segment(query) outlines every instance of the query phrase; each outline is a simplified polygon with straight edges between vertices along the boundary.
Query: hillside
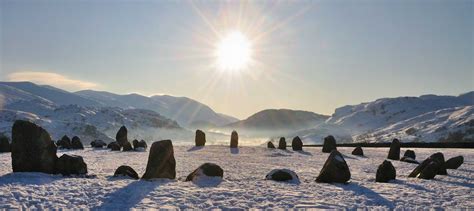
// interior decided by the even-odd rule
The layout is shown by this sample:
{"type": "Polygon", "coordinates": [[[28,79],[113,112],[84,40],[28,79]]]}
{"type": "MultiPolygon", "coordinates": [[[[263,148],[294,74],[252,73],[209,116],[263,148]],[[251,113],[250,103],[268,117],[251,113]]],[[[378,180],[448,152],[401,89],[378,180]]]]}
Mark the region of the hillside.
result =
{"type": "Polygon", "coordinates": [[[219,129],[227,131],[234,130],[245,131],[246,134],[257,135],[257,136],[268,135],[268,136],[283,135],[299,130],[311,128],[325,121],[329,116],[322,115],[307,111],[303,111],[286,109],[268,109],[256,113],[248,117],[247,119],[235,122],[222,127],[219,129]]]}
{"type": "Polygon", "coordinates": [[[196,121],[207,121],[216,125],[223,125],[237,120],[237,119],[226,115],[222,115],[215,112],[208,106],[189,98],[183,97],[177,97],[166,95],[157,95],[148,97],[137,94],[120,95],[108,92],[88,90],[84,90],[75,93],[81,96],[101,103],[102,106],[116,106],[124,108],[139,108],[153,110],[169,118],[177,121],[180,125],[187,126],[196,121]]]}
{"type": "Polygon", "coordinates": [[[157,134],[160,130],[180,130],[179,125],[175,122],[168,119],[152,111],[137,109],[125,109],[114,107],[103,107],[99,108],[91,107],[83,107],[75,105],[68,105],[66,106],[60,106],[42,115],[38,115],[33,113],[22,111],[6,109],[0,110],[0,132],[10,135],[12,126],[15,120],[22,119],[30,121],[42,126],[49,132],[53,139],[58,139],[65,135],[72,136],[76,135],[82,138],[85,144],[95,139],[101,139],[108,142],[113,140],[118,129],[124,124],[130,130],[129,137],[146,138],[151,139],[152,134],[145,133],[137,134],[137,130],[153,129],[157,134]]]}
{"type": "Polygon", "coordinates": [[[401,141],[421,141],[425,142],[446,141],[472,141],[474,134],[474,124],[472,123],[474,116],[473,110],[474,102],[474,92],[470,92],[457,96],[448,96],[426,95],[415,97],[382,98],[371,102],[345,106],[336,109],[334,114],[325,122],[308,131],[300,131],[301,136],[307,137],[307,142],[316,143],[321,143],[323,137],[327,134],[338,136],[347,141],[350,135],[355,142],[388,142],[395,138],[401,139],[401,141]]]}
{"type": "Polygon", "coordinates": [[[76,105],[90,107],[119,107],[125,109],[145,109],[154,111],[170,119],[177,121],[180,125],[187,126],[196,121],[207,121],[216,125],[224,125],[238,120],[230,116],[216,113],[206,105],[189,98],[183,97],[177,97],[165,95],[148,97],[137,94],[120,95],[108,92],[86,90],[73,93],[50,86],[44,85],[39,85],[29,82],[0,82],[0,91],[2,103],[6,108],[14,110],[25,111],[36,114],[43,114],[44,110],[48,110],[61,105],[76,105]]]}
{"type": "Polygon", "coordinates": [[[107,141],[111,141],[120,126],[124,125],[131,129],[131,135],[144,138],[146,137],[150,139],[163,130],[177,130],[182,131],[181,127],[175,122],[153,111],[142,109],[134,109],[114,107],[107,107],[97,102],[63,90],[48,86],[41,86],[28,82],[0,82],[1,107],[0,112],[0,133],[10,134],[13,122],[18,119],[25,119],[40,125],[49,131],[53,139],[58,139],[66,134],[70,136],[79,135],[86,143],[95,139],[101,139],[107,141]],[[138,134],[139,130],[143,133],[138,134]]]}

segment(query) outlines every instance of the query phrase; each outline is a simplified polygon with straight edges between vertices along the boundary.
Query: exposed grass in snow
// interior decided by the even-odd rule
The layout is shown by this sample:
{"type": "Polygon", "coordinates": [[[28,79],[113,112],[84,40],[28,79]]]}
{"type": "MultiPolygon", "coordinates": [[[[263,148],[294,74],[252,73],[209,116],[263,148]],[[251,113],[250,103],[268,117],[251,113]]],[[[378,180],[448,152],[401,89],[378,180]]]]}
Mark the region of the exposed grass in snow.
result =
{"type": "Polygon", "coordinates": [[[417,165],[396,161],[392,161],[397,171],[397,179],[390,183],[375,183],[375,175],[377,167],[385,159],[389,148],[364,148],[365,157],[349,155],[353,148],[340,148],[351,171],[352,176],[349,184],[327,184],[313,182],[329,154],[322,153],[320,148],[305,148],[304,152],[272,150],[261,147],[242,147],[234,151],[225,146],[208,146],[201,148],[194,148],[190,146],[175,146],[175,156],[177,163],[177,180],[145,181],[111,177],[119,165],[131,165],[140,175],[144,173],[149,152],[113,152],[106,150],[96,150],[88,148],[83,151],[69,151],[65,153],[83,156],[88,166],[90,178],[64,177],[39,173],[11,173],[11,160],[10,153],[0,154],[0,208],[163,208],[312,208],[405,208],[436,207],[451,208],[474,208],[474,151],[470,149],[413,149],[420,161],[437,151],[443,152],[447,158],[463,154],[466,162],[457,170],[448,170],[448,176],[437,176],[433,181],[406,177],[417,165]],[[184,181],[188,174],[205,162],[213,162],[224,168],[224,177],[221,182],[204,186],[184,181]],[[275,168],[286,168],[295,171],[302,183],[296,184],[265,180],[265,175],[275,168]]]}

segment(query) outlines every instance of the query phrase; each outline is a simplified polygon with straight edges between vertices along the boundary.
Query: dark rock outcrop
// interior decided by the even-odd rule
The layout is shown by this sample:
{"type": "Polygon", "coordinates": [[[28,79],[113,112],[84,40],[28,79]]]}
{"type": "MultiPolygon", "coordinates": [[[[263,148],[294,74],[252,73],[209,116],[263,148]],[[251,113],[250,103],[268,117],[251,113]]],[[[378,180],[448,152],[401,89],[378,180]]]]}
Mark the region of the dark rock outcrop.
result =
{"type": "Polygon", "coordinates": [[[66,135],[64,135],[61,139],[57,141],[57,144],[56,142],[58,148],[61,149],[71,149],[71,142],[70,138],[66,135]]]}
{"type": "Polygon", "coordinates": [[[147,148],[147,143],[143,140],[139,141],[136,142],[138,143],[134,143],[133,147],[135,151],[145,151],[147,148]]]}
{"type": "Polygon", "coordinates": [[[122,126],[118,131],[116,135],[116,141],[122,148],[126,143],[130,143],[128,142],[127,133],[127,128],[124,126],[122,126]]]}
{"type": "Polygon", "coordinates": [[[128,142],[126,142],[121,146],[123,146],[122,151],[132,151],[134,150],[131,143],[127,141],[128,142]]]}
{"type": "Polygon", "coordinates": [[[164,140],[160,141],[154,142],[151,146],[149,154],[148,161],[145,174],[141,177],[143,179],[164,178],[175,179],[176,175],[176,162],[174,157],[174,153],[173,146],[171,140],[164,140]]]}
{"type": "Polygon", "coordinates": [[[139,179],[139,177],[137,173],[132,167],[124,165],[122,165],[116,169],[114,173],[114,177],[121,176],[126,176],[130,177],[134,179],[139,179]]]}
{"type": "Polygon", "coordinates": [[[104,141],[100,140],[95,140],[90,143],[91,147],[96,148],[102,148],[107,145],[106,144],[104,141]]]}
{"type": "Polygon", "coordinates": [[[10,152],[11,150],[11,145],[7,136],[3,135],[0,135],[0,153],[5,152],[10,152]]]}
{"type": "Polygon", "coordinates": [[[74,149],[84,149],[84,147],[79,137],[78,136],[74,136],[71,141],[71,148],[74,149]]]}
{"type": "Polygon", "coordinates": [[[286,145],[287,147],[286,142],[286,141],[284,137],[281,137],[279,141],[278,149],[285,150],[286,150],[286,145]]]}
{"type": "Polygon", "coordinates": [[[414,151],[412,150],[406,150],[404,153],[403,157],[408,157],[414,159],[412,160],[416,160],[416,155],[414,151]]]}
{"type": "Polygon", "coordinates": [[[81,156],[63,154],[57,161],[55,167],[55,172],[66,176],[71,175],[82,175],[87,174],[87,164],[86,164],[81,156]]]}
{"type": "Polygon", "coordinates": [[[443,154],[439,152],[433,154],[416,167],[409,175],[408,177],[416,177],[424,179],[432,179],[437,175],[447,175],[447,173],[443,154]]]}
{"type": "Polygon", "coordinates": [[[416,160],[416,156],[414,151],[412,150],[406,150],[404,153],[403,157],[399,159],[401,160],[399,161],[410,163],[418,164],[420,163],[416,160]]]}
{"type": "Polygon", "coordinates": [[[400,160],[400,141],[397,139],[393,139],[392,143],[391,143],[389,152],[387,158],[393,160],[400,160]]]}
{"type": "Polygon", "coordinates": [[[325,136],[322,150],[322,152],[326,153],[330,153],[333,151],[331,150],[336,150],[336,142],[335,138],[331,135],[330,135],[326,137],[325,136]]]}
{"type": "Polygon", "coordinates": [[[395,168],[390,161],[385,160],[380,166],[379,164],[376,174],[376,182],[389,182],[390,180],[394,180],[396,177],[396,170],[395,168]]]}
{"type": "Polygon", "coordinates": [[[350,180],[351,174],[348,166],[342,155],[337,150],[333,150],[324,164],[324,165],[320,173],[316,179],[316,182],[333,183],[345,183],[350,180]]]}
{"type": "Polygon", "coordinates": [[[267,144],[267,148],[274,149],[275,149],[275,146],[274,145],[270,140],[267,144]]]}
{"type": "Polygon", "coordinates": [[[230,144],[230,148],[237,148],[238,146],[238,133],[236,131],[232,131],[231,136],[230,144]]]}
{"type": "Polygon", "coordinates": [[[12,166],[13,172],[33,172],[54,173],[55,164],[58,158],[56,154],[57,148],[47,131],[33,123],[22,120],[18,120],[14,122],[12,129],[12,139],[11,148],[12,166]]]}
{"type": "Polygon", "coordinates": [[[362,147],[358,146],[352,151],[352,153],[350,154],[360,156],[364,156],[363,150],[362,147]]]}
{"type": "Polygon", "coordinates": [[[121,149],[120,145],[116,142],[112,142],[108,144],[107,147],[108,148],[112,150],[110,151],[120,151],[121,149]]]}
{"type": "Polygon", "coordinates": [[[280,181],[299,181],[299,179],[296,173],[288,169],[274,169],[266,175],[265,179],[269,180],[280,181]]]}
{"type": "Polygon", "coordinates": [[[188,175],[185,181],[192,181],[199,178],[200,176],[217,177],[221,177],[222,179],[224,172],[222,168],[216,164],[212,163],[204,163],[191,173],[188,175]]]}
{"type": "Polygon", "coordinates": [[[196,130],[195,135],[195,146],[205,146],[206,141],[206,137],[204,132],[201,130],[196,130]]]}
{"type": "Polygon", "coordinates": [[[414,158],[409,157],[405,157],[405,156],[401,158],[400,161],[409,163],[418,164],[420,163],[418,161],[413,159],[414,158]]]}
{"type": "Polygon", "coordinates": [[[299,136],[297,136],[293,138],[292,143],[292,149],[295,151],[299,151],[303,150],[303,143],[301,139],[300,140],[299,136]]]}
{"type": "Polygon", "coordinates": [[[132,142],[133,147],[135,150],[138,145],[139,143],[140,142],[136,139],[134,139],[132,142]]]}
{"type": "Polygon", "coordinates": [[[463,164],[464,160],[463,156],[455,156],[457,157],[453,157],[447,160],[445,164],[447,170],[448,169],[456,169],[458,168],[463,164]]]}
{"type": "Polygon", "coordinates": [[[440,168],[438,170],[436,174],[439,175],[447,175],[447,172],[445,162],[444,154],[440,152],[438,152],[431,155],[430,158],[437,160],[440,164],[440,168]]]}

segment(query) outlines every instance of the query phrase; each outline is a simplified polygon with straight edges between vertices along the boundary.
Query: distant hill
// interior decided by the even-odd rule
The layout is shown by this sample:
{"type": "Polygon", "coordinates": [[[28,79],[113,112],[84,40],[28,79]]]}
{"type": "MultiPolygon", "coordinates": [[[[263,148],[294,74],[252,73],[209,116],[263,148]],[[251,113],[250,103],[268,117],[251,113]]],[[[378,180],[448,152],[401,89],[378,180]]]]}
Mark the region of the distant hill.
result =
{"type": "Polygon", "coordinates": [[[311,128],[325,121],[329,116],[313,113],[314,112],[296,110],[284,109],[268,109],[256,113],[244,120],[239,121],[226,125],[222,128],[228,129],[232,129],[254,131],[267,131],[271,133],[273,130],[273,134],[277,134],[277,130],[284,131],[294,131],[304,129],[311,128]]]}

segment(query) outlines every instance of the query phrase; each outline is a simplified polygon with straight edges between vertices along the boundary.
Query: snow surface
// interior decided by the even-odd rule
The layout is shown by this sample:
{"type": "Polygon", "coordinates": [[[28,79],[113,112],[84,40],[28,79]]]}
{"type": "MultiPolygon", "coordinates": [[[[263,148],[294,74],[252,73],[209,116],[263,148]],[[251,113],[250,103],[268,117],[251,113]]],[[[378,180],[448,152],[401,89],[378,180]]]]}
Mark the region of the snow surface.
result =
{"type": "Polygon", "coordinates": [[[177,164],[177,179],[145,181],[111,177],[119,165],[131,165],[140,175],[144,173],[149,152],[112,152],[108,150],[96,150],[88,148],[82,151],[59,151],[58,155],[65,153],[83,156],[88,165],[89,177],[66,177],[36,173],[11,173],[11,153],[0,154],[0,208],[101,208],[105,209],[124,208],[259,208],[435,208],[474,208],[474,149],[414,149],[418,160],[422,160],[434,153],[440,151],[448,158],[462,154],[466,162],[457,170],[448,170],[448,176],[436,176],[434,180],[425,180],[406,177],[417,165],[398,161],[392,161],[397,171],[397,179],[391,183],[374,183],[377,166],[383,162],[388,152],[389,148],[364,148],[365,157],[349,155],[353,148],[339,148],[350,168],[352,177],[349,184],[327,184],[314,182],[329,154],[322,153],[320,148],[306,148],[301,152],[253,147],[241,147],[233,150],[226,146],[209,146],[196,148],[191,146],[175,146],[174,150],[177,164]],[[205,162],[214,162],[224,169],[223,181],[204,186],[184,181],[188,174],[205,162]],[[295,171],[299,177],[301,184],[284,183],[266,180],[265,177],[272,169],[285,168],[295,171]]]}

